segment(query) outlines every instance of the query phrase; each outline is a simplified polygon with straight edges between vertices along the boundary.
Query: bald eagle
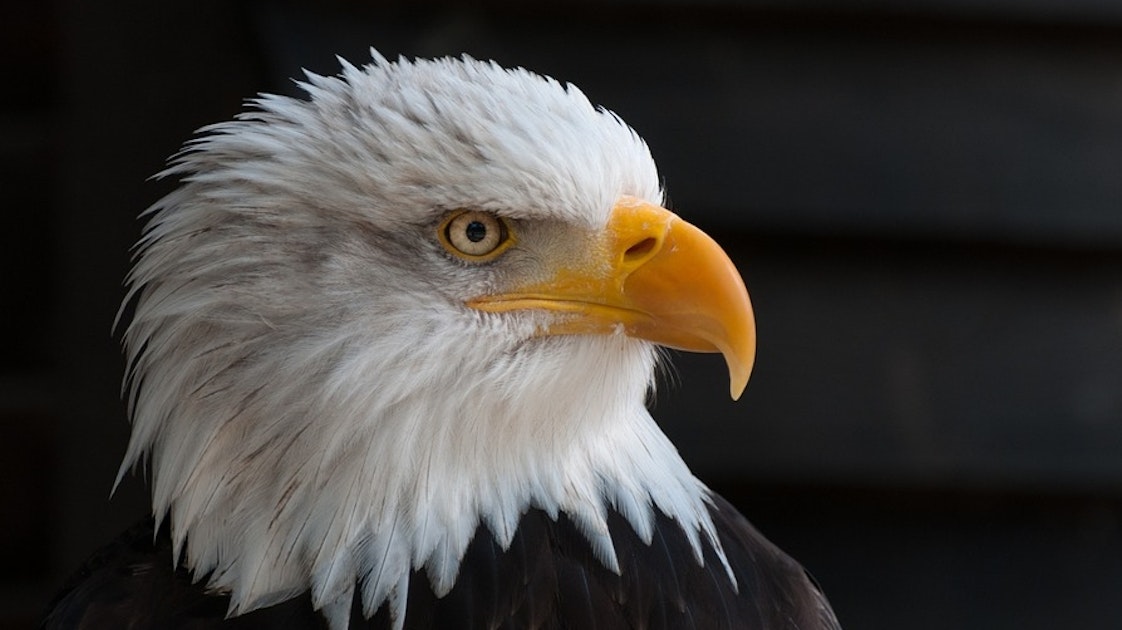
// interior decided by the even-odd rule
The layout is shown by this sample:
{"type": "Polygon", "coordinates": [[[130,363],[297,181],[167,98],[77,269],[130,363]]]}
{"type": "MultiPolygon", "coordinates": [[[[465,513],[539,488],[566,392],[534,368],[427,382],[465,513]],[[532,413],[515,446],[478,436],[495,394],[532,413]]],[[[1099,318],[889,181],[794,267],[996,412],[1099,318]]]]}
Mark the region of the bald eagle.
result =
{"type": "Polygon", "coordinates": [[[748,294],[733,264],[713,239],[665,209],[659,176],[646,144],[616,114],[592,105],[577,88],[519,69],[464,58],[389,62],[373,51],[373,62],[360,68],[343,61],[339,76],[306,75],[307,100],[264,94],[235,120],[205,127],[161,174],[182,184],[144,213],[148,220],[128,282],[133,315],[123,335],[132,433],[119,478],[139,465],[151,472],[152,517],[94,556],[59,596],[45,622],[48,628],[656,628],[826,629],[839,627],[824,596],[800,566],[761,536],[732,506],[694,477],[646,408],[662,346],[725,355],[734,399],[744,390],[754,358],[756,333],[748,294]]]}

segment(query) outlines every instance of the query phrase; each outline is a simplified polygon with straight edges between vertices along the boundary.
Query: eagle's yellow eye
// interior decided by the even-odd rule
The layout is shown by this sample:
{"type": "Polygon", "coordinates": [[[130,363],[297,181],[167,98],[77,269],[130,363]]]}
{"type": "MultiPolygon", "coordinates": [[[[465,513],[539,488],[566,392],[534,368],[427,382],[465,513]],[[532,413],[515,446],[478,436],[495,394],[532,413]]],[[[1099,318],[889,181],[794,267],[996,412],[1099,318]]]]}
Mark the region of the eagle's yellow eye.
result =
{"type": "Polygon", "coordinates": [[[463,210],[452,213],[442,223],[439,233],[442,244],[452,253],[462,258],[477,262],[488,261],[498,256],[512,242],[511,233],[505,220],[490,213],[474,210],[463,210]]]}

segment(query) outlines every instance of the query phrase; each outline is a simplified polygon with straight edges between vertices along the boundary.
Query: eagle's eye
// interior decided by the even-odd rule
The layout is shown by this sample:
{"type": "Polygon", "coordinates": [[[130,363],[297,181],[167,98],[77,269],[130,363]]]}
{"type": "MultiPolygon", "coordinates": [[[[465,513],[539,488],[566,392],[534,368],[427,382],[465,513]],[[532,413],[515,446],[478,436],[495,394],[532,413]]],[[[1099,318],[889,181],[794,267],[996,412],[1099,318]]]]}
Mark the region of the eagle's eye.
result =
{"type": "Polygon", "coordinates": [[[447,250],[461,258],[475,262],[483,262],[495,258],[512,243],[511,232],[505,220],[492,214],[476,210],[460,210],[450,214],[441,224],[439,234],[441,242],[447,250]]]}

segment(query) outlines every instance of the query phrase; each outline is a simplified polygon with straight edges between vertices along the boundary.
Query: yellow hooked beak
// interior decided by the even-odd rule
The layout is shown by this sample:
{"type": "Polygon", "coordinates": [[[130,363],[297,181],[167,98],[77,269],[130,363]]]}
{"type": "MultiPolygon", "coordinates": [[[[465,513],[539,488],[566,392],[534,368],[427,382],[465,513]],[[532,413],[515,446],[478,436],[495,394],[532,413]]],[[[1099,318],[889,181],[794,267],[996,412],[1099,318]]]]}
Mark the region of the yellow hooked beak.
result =
{"type": "Polygon", "coordinates": [[[610,220],[588,256],[571,264],[560,264],[551,278],[499,294],[482,296],[469,302],[468,306],[491,313],[527,309],[545,310],[562,314],[541,333],[549,335],[578,334],[624,334],[674,348],[698,352],[722,352],[729,368],[731,397],[738,400],[747,384],[754,361],[756,341],[753,311],[743,282],[732,261],[711,237],[667,210],[632,197],[623,197],[615,204],[610,220]]]}

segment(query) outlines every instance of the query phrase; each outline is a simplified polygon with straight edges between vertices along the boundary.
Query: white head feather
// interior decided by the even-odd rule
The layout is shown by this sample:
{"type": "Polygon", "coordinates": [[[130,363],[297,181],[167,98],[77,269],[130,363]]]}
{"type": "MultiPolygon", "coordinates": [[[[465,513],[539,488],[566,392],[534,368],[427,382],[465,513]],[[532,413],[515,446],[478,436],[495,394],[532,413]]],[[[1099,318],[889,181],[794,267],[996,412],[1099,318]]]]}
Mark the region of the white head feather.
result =
{"type": "Polygon", "coordinates": [[[621,511],[643,540],[651,540],[654,508],[673,518],[689,536],[699,561],[703,539],[720,551],[706,508],[706,494],[644,408],[657,357],[652,344],[622,336],[534,338],[541,314],[483,314],[463,304],[497,282],[497,270],[454,262],[434,239],[436,223],[450,209],[467,207],[594,230],[603,226],[620,195],[660,201],[658,173],[642,139],[610,112],[594,107],[578,89],[520,70],[464,59],[390,63],[375,54],[375,62],[360,69],[345,63],[340,77],[307,76],[308,101],[265,95],[234,121],[206,127],[163,174],[180,178],[183,186],[154,205],[129,281],[136,311],[125,335],[132,436],[121,473],[145,459],[151,464],[153,508],[157,518],[169,517],[174,546],[189,568],[232,597],[232,615],[284,600],[307,589],[334,626],[343,628],[357,587],[368,615],[386,602],[400,625],[410,571],[424,567],[438,595],[453,587],[463,554],[479,524],[486,526],[503,547],[510,543],[522,514],[532,507],[575,519],[606,566],[619,571],[604,517],[609,506],[621,511]]]}

